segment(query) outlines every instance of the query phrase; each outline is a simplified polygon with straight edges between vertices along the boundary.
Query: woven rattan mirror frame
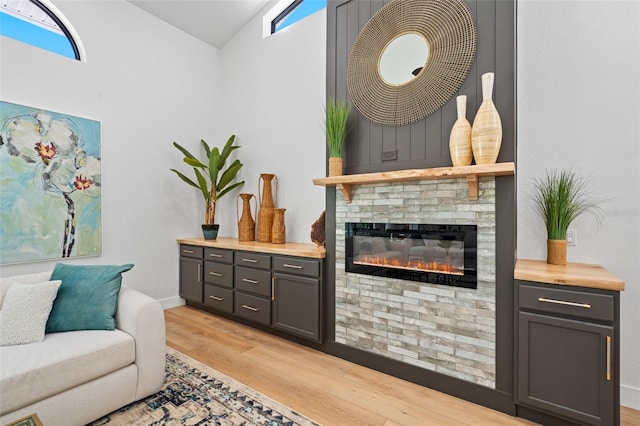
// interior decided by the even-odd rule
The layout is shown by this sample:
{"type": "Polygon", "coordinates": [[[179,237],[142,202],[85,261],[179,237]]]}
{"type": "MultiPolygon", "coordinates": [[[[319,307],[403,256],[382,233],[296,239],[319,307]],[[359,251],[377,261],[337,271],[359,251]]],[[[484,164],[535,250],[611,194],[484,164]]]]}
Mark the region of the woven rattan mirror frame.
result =
{"type": "Polygon", "coordinates": [[[394,0],[379,10],[360,31],[349,57],[347,68],[347,89],[352,102],[361,114],[375,123],[392,126],[403,126],[421,120],[439,109],[451,98],[464,82],[475,57],[477,41],[476,27],[473,15],[463,0],[394,0]],[[428,42],[429,57],[422,71],[413,79],[403,85],[390,85],[384,81],[379,72],[379,60],[386,46],[397,37],[408,32],[420,33],[428,42]]]}

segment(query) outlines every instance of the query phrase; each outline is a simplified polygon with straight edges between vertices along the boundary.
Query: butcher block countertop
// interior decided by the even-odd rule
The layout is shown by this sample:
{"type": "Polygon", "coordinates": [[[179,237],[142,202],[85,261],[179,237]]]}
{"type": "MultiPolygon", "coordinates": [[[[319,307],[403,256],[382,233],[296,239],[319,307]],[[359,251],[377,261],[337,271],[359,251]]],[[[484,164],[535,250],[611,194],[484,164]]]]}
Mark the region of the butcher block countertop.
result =
{"type": "Polygon", "coordinates": [[[623,281],[615,275],[608,271],[600,265],[579,263],[567,263],[567,265],[554,265],[548,264],[544,261],[521,259],[517,259],[514,274],[515,279],[553,284],[557,284],[601,289],[617,291],[623,291],[625,285],[623,281]]]}
{"type": "Polygon", "coordinates": [[[177,239],[178,243],[205,247],[209,247],[265,253],[314,258],[325,258],[325,247],[318,247],[311,243],[287,242],[283,244],[276,244],[253,241],[245,242],[240,242],[237,238],[219,237],[215,240],[205,240],[202,238],[193,238],[177,239]]]}

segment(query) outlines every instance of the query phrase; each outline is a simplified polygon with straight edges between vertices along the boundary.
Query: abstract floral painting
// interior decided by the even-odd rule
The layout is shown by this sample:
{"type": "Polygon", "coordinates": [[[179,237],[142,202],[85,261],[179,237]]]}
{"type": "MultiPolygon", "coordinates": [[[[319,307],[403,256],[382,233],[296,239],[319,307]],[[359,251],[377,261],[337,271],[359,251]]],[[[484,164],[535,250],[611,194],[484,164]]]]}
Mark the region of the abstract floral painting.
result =
{"type": "Polygon", "coordinates": [[[5,264],[62,258],[99,255],[102,247],[101,206],[100,123],[97,121],[11,103],[0,101],[0,264],[5,264]]]}

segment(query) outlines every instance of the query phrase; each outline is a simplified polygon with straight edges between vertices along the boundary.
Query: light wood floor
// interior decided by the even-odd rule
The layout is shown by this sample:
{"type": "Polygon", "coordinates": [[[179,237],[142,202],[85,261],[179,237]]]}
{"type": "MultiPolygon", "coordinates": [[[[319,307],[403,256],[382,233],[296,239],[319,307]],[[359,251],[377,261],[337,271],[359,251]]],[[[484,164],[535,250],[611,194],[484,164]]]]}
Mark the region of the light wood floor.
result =
{"type": "MultiPolygon", "coordinates": [[[[534,425],[524,419],[516,418],[358,365],[187,306],[183,306],[166,310],[167,345],[233,378],[324,425],[378,425],[385,426],[408,425],[534,425]]],[[[623,426],[640,425],[640,412],[622,407],[623,426]]]]}

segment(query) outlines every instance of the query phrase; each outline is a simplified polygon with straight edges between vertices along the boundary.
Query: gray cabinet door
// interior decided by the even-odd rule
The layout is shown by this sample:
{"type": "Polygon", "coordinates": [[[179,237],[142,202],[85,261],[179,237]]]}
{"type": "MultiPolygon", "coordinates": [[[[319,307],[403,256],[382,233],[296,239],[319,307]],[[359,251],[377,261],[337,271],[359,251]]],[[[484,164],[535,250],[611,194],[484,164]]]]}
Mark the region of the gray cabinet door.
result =
{"type": "Polygon", "coordinates": [[[203,303],[203,290],[202,275],[203,261],[200,259],[185,257],[180,257],[180,296],[187,300],[199,303],[203,303]]]}
{"type": "Polygon", "coordinates": [[[534,313],[519,312],[518,385],[518,402],[591,425],[612,425],[614,420],[614,385],[613,370],[618,367],[614,363],[614,328],[610,326],[534,313]]]}
{"type": "Polygon", "coordinates": [[[272,326],[285,332],[318,342],[320,341],[320,280],[274,272],[273,276],[274,282],[274,289],[272,311],[272,326]]]}

